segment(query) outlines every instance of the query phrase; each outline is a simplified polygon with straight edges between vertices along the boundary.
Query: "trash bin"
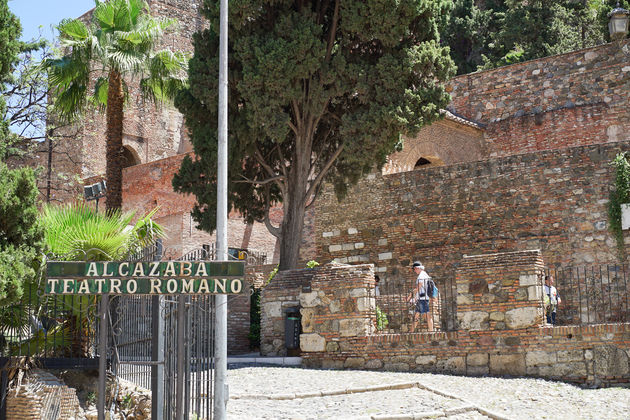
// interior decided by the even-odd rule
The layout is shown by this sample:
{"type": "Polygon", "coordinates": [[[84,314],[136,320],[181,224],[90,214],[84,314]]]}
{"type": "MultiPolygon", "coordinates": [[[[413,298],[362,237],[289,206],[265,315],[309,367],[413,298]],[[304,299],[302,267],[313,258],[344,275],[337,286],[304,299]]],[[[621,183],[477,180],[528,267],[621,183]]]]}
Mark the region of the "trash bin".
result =
{"type": "Polygon", "coordinates": [[[300,345],[299,341],[299,337],[301,330],[301,318],[300,311],[299,307],[293,307],[285,309],[285,344],[287,349],[299,349],[300,345]]]}

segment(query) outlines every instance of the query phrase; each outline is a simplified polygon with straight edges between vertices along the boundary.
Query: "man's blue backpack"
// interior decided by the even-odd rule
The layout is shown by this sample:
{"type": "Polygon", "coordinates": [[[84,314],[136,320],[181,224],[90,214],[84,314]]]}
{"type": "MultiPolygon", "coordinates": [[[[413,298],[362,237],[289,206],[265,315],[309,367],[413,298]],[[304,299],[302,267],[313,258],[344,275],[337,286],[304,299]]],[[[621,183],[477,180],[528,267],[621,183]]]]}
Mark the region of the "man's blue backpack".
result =
{"type": "Polygon", "coordinates": [[[430,277],[428,280],[427,278],[427,294],[430,298],[434,298],[438,297],[439,293],[438,289],[434,282],[430,277]]]}

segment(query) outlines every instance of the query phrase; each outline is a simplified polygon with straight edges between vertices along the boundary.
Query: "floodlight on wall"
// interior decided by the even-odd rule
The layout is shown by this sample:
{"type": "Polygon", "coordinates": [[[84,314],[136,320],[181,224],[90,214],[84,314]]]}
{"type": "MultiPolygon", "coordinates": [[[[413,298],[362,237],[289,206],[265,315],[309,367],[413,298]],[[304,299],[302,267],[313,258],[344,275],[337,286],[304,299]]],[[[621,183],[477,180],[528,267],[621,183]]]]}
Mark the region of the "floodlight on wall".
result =
{"type": "Polygon", "coordinates": [[[608,24],[610,36],[612,41],[624,39],[628,33],[629,11],[620,7],[619,2],[617,2],[616,8],[611,11],[608,15],[609,19],[609,24],[608,24]]]}
{"type": "Polygon", "coordinates": [[[98,213],[98,202],[100,198],[104,198],[106,195],[107,187],[106,182],[107,181],[103,180],[99,182],[92,185],[84,186],[84,196],[87,201],[96,200],[96,210],[98,213]]]}

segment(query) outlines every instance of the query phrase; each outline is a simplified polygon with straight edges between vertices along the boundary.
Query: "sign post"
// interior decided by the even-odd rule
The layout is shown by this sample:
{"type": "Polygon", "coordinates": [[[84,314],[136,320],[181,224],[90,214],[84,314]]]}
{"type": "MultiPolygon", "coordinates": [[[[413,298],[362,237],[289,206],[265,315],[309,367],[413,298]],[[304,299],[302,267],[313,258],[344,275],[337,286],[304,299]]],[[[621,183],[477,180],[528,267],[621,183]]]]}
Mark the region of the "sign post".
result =
{"type": "Polygon", "coordinates": [[[180,368],[176,390],[176,409],[178,418],[183,418],[184,401],[183,370],[184,362],[183,339],[183,322],[181,318],[185,316],[185,295],[213,295],[222,296],[242,293],[245,279],[245,263],[241,261],[104,261],[70,262],[47,261],[46,295],[101,295],[99,314],[99,375],[97,407],[99,420],[105,420],[105,405],[109,299],[110,295],[177,295],[180,305],[178,309],[178,367],[180,368]]]}

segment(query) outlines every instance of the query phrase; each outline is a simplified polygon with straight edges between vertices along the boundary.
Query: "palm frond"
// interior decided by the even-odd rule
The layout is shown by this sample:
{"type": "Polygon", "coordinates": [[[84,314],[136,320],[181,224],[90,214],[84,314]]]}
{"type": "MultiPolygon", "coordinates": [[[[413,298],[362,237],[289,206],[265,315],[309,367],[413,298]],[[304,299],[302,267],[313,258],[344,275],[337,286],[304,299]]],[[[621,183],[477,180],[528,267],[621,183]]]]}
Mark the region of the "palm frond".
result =
{"type": "Polygon", "coordinates": [[[123,214],[119,212],[97,213],[83,203],[75,203],[61,206],[45,206],[42,213],[45,227],[45,241],[50,251],[68,260],[88,258],[90,260],[109,260],[121,258],[163,235],[163,228],[154,226],[149,232],[145,226],[150,223],[146,219],[156,213],[151,213],[141,219],[141,223],[134,227],[129,226],[134,216],[133,212],[123,214]]]}
{"type": "Polygon", "coordinates": [[[152,58],[149,64],[149,76],[141,80],[140,85],[142,95],[154,102],[164,102],[172,100],[180,90],[186,87],[186,78],[184,77],[187,65],[187,56],[183,53],[177,52],[175,53],[169,50],[160,50],[152,58]]]}
{"type": "Polygon", "coordinates": [[[114,50],[108,57],[110,65],[113,69],[115,69],[121,73],[130,73],[128,72],[136,73],[141,71],[144,64],[143,55],[132,51],[126,51],[114,50]]]}
{"type": "Polygon", "coordinates": [[[107,104],[108,94],[108,79],[105,77],[100,77],[95,81],[94,91],[93,102],[102,112],[106,108],[107,104]]]}
{"type": "Polygon", "coordinates": [[[92,15],[92,19],[95,24],[100,28],[106,31],[112,30],[115,26],[116,5],[116,1],[99,2],[94,9],[92,15]]]}
{"type": "Polygon", "coordinates": [[[73,84],[63,89],[58,88],[53,90],[55,105],[55,115],[63,121],[70,122],[74,121],[79,118],[88,101],[87,96],[87,85],[73,84]]]}
{"type": "Polygon", "coordinates": [[[62,43],[66,42],[77,43],[88,41],[90,37],[90,33],[86,25],[81,21],[77,19],[63,19],[57,27],[59,31],[59,36],[62,43]]]}

